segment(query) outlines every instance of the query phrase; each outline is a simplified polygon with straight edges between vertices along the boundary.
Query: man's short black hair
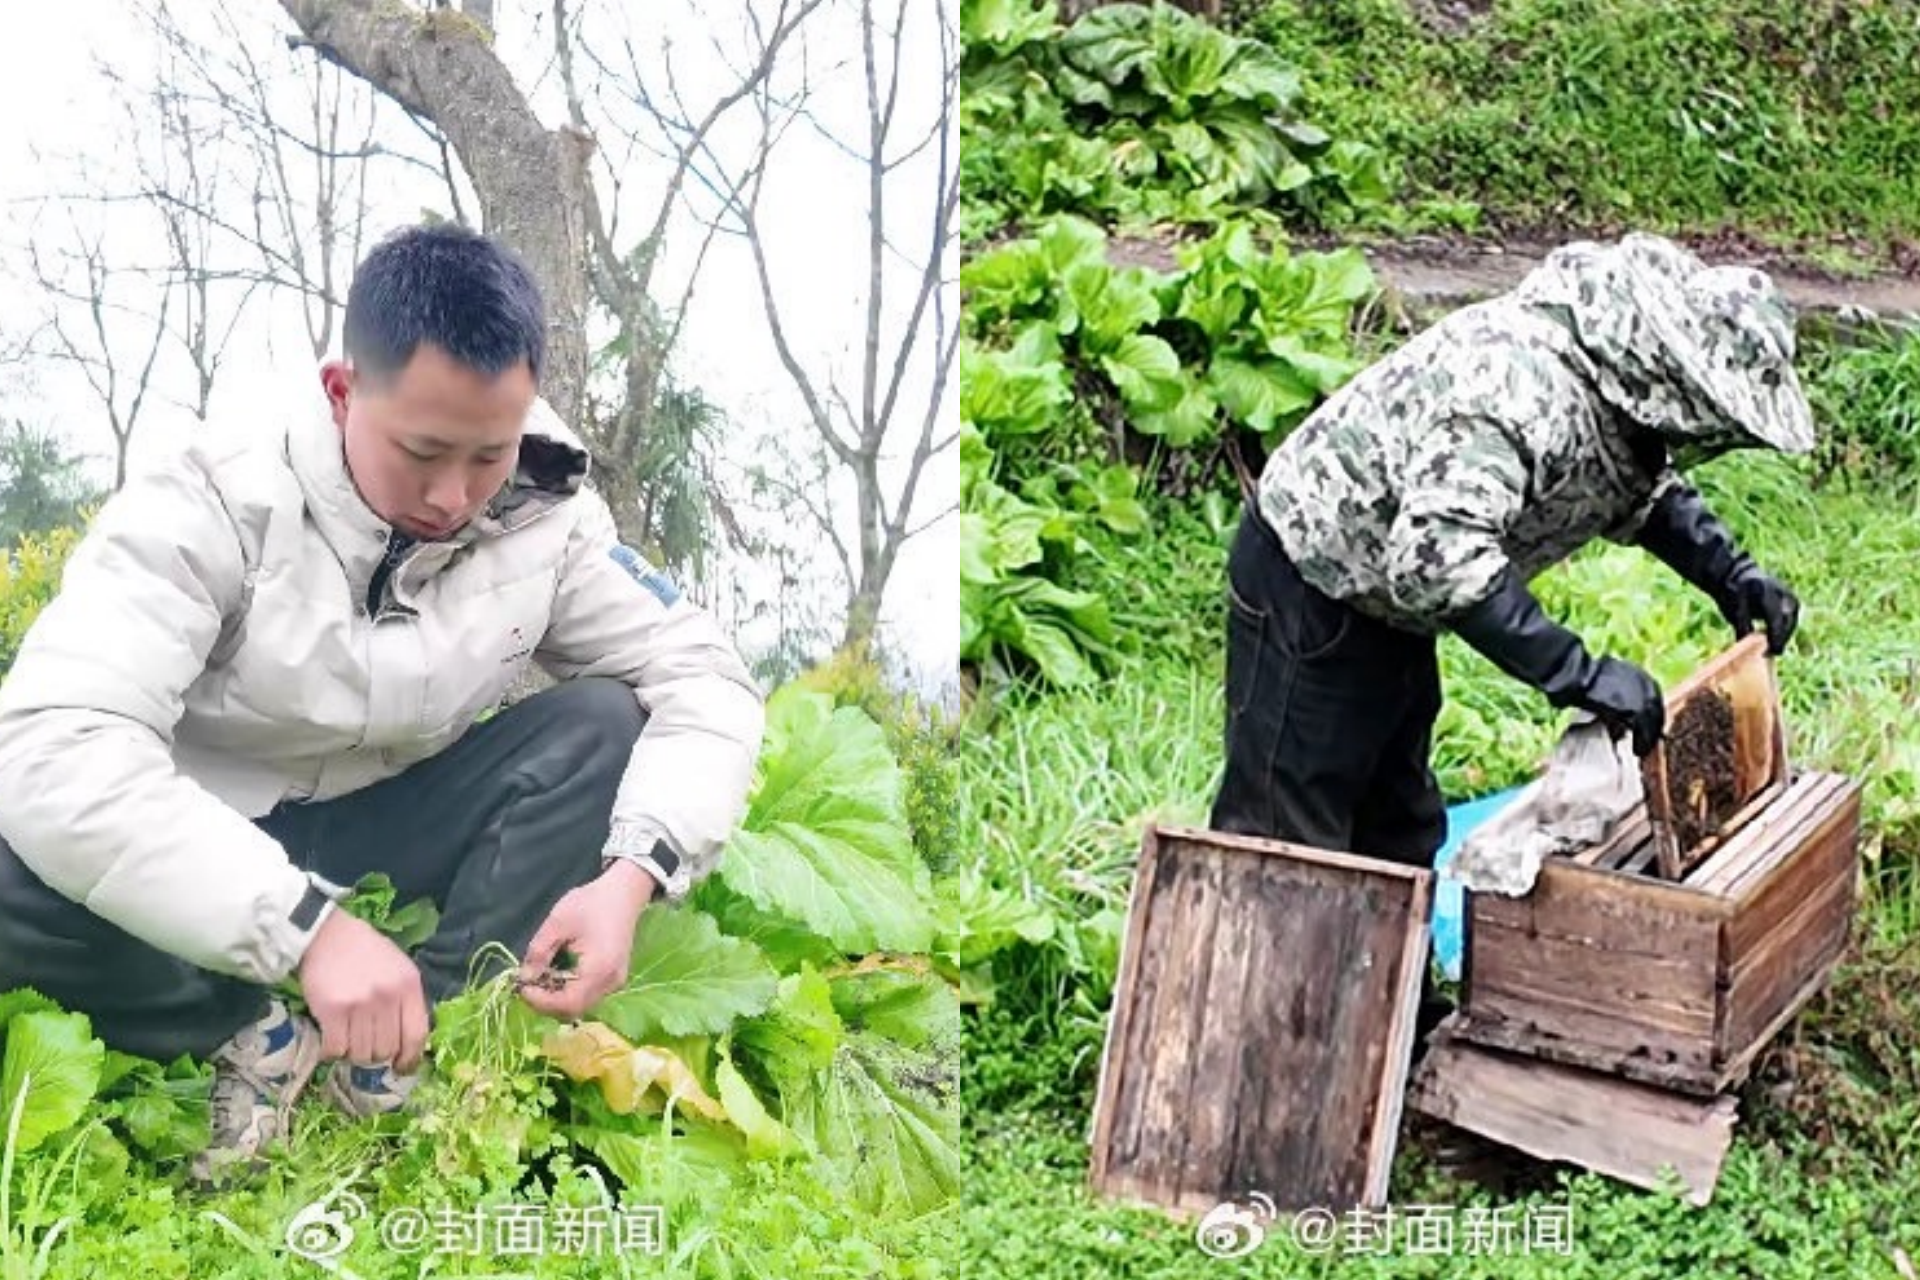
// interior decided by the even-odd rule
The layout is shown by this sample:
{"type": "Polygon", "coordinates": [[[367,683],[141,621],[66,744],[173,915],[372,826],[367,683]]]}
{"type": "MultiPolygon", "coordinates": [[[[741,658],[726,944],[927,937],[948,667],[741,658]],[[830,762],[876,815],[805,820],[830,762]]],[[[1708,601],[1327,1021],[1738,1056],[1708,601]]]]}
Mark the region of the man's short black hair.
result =
{"type": "Polygon", "coordinates": [[[361,263],[350,286],[343,328],[345,353],[356,367],[382,380],[398,373],[410,361],[420,343],[431,343],[465,366],[495,377],[526,359],[537,384],[543,370],[545,347],[545,309],[539,287],[522,259],[509,248],[464,227],[445,223],[406,228],[384,239],[361,263]]]}

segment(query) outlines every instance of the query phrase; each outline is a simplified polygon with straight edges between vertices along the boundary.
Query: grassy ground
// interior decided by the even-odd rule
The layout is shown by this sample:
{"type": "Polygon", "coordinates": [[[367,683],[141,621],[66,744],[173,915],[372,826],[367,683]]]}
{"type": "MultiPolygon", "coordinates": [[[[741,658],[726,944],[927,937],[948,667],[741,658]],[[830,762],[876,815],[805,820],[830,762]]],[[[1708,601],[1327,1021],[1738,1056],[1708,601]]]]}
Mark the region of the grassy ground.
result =
{"type": "MultiPolygon", "coordinates": [[[[1900,737],[1920,702],[1911,638],[1920,628],[1905,569],[1920,555],[1916,494],[1909,481],[1840,475],[1813,489],[1804,470],[1772,458],[1716,462],[1697,477],[1750,547],[1803,595],[1806,624],[1780,669],[1798,761],[1842,769],[1867,780],[1869,893],[1859,958],[1758,1078],[1715,1205],[1704,1211],[1597,1179],[1536,1172],[1524,1189],[1456,1183],[1430,1168],[1418,1142],[1404,1144],[1393,1193],[1398,1204],[1574,1206],[1574,1257],[1311,1257],[1271,1240],[1250,1258],[1230,1263],[1202,1256],[1188,1233],[1154,1214],[1096,1205],[1084,1194],[1085,1138],[1121,920],[1141,829],[1148,820],[1195,821],[1203,817],[1219,761],[1220,601],[1227,529],[1207,526],[1190,507],[1162,502],[1148,535],[1100,547],[1094,579],[1124,618],[1133,649],[1099,687],[1072,693],[1003,689],[963,748],[961,790],[983,871],[1053,909],[1065,924],[1050,944],[1028,947],[1000,964],[998,1001],[971,1021],[966,1109],[975,1146],[967,1202],[953,1215],[943,1274],[1076,1276],[1331,1275],[1669,1276],[1674,1275],[1894,1275],[1891,1246],[1920,1252],[1920,1227],[1909,1210],[1920,1190],[1920,1164],[1905,1158],[1919,1123],[1920,1056],[1910,1047],[1920,1008],[1906,991],[1914,965],[1890,958],[1920,934],[1911,869],[1920,838],[1915,746],[1900,737]]],[[[1599,647],[1640,662],[1670,683],[1728,639],[1712,608],[1637,551],[1609,547],[1584,554],[1538,583],[1543,600],[1599,647]]],[[[1543,702],[1449,639],[1442,650],[1449,701],[1436,756],[1447,791],[1458,799],[1528,777],[1553,740],[1557,721],[1543,702]]]]}
{"type": "Polygon", "coordinates": [[[1276,44],[1305,70],[1307,115],[1337,136],[1375,143],[1402,163],[1405,225],[1490,231],[1635,226],[1709,237],[1722,232],[1790,246],[1837,269],[1893,260],[1913,267],[1920,219],[1920,170],[1901,159],[1920,149],[1920,30],[1910,4],[1828,0],[1786,5],[1767,0],[1497,0],[1490,4],[1410,4],[1403,0],[1246,0],[1234,7],[1239,26],[1276,44]],[[1472,21],[1421,21],[1422,10],[1480,12],[1472,21]]]}

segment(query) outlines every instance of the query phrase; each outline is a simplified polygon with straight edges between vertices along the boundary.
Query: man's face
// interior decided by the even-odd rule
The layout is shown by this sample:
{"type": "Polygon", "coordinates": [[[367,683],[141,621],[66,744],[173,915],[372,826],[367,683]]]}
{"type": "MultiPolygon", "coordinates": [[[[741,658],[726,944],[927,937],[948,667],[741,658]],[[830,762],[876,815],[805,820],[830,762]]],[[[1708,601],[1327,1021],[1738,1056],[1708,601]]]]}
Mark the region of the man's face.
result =
{"type": "Polygon", "coordinates": [[[343,443],[348,470],[361,497],[380,518],[415,538],[431,540],[449,537],[480,512],[514,472],[523,425],[536,395],[535,381],[525,361],[494,377],[461,365],[436,346],[422,345],[398,373],[388,378],[371,377],[343,362],[330,362],[322,367],[322,378],[343,443]]]}

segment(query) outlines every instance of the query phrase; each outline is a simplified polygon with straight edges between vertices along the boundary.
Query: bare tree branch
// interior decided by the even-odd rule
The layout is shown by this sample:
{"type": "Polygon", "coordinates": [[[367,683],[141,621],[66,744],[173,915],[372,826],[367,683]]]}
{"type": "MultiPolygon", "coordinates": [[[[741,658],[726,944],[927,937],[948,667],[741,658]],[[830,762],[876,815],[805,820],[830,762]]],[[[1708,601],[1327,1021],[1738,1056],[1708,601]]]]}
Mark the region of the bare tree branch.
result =
{"type": "Polygon", "coordinates": [[[213,42],[182,27],[166,0],[154,0],[141,12],[169,55],[173,69],[163,76],[164,91],[191,111],[205,106],[217,113],[221,135],[238,144],[240,154],[221,161],[224,170],[251,171],[251,230],[235,224],[230,201],[187,199],[188,213],[204,226],[219,226],[233,242],[224,248],[254,254],[270,266],[259,278],[276,289],[288,289],[299,295],[311,347],[317,359],[330,348],[342,288],[341,271],[356,259],[367,217],[366,182],[370,164],[394,162],[438,175],[438,166],[378,141],[380,119],[375,96],[333,65],[298,78],[297,99],[286,79],[256,57],[255,45],[269,30],[264,24],[245,28],[226,0],[195,10],[214,24],[221,38],[213,42]],[[286,100],[296,99],[302,118],[296,127],[282,119],[286,100]]]}
{"type": "MultiPolygon", "coordinates": [[[[587,207],[585,220],[592,251],[589,261],[590,281],[603,302],[616,312],[624,325],[626,321],[624,264],[615,249],[610,225],[604,216],[593,184],[589,183],[586,190],[587,207]]],[[[573,52],[574,37],[569,28],[566,0],[553,0],[553,23],[557,59],[571,122],[579,130],[590,133],[590,126],[575,74],[573,52]]]]}
{"type": "Polygon", "coordinates": [[[786,500],[799,505],[826,537],[836,553],[847,583],[852,584],[858,581],[856,566],[829,506],[829,477],[823,465],[815,477],[819,487],[811,488],[794,485],[765,469],[759,469],[754,474],[758,481],[779,494],[786,500]]]}
{"type": "MultiPolygon", "coordinates": [[[[677,103],[682,107],[679,121],[670,123],[645,94],[640,77],[636,73],[633,86],[638,103],[671,131],[683,129],[685,140],[677,146],[672,171],[666,183],[652,225],[643,237],[643,243],[659,244],[665,236],[667,224],[690,174],[697,174],[695,159],[711,153],[707,139],[718,123],[738,104],[749,99],[766,84],[786,43],[824,0],[802,0],[790,15],[787,0],[783,0],[771,33],[762,41],[756,61],[735,86],[715,101],[696,124],[680,98],[670,53],[663,50],[663,62],[677,103]]],[[[739,191],[739,181],[707,184],[717,194],[739,191]]],[[[642,289],[650,288],[650,278],[640,279],[642,289]]]]}
{"type": "Polygon", "coordinates": [[[131,396],[123,395],[129,369],[121,349],[120,326],[110,323],[110,317],[130,313],[110,300],[112,277],[100,234],[89,239],[70,218],[69,226],[75,246],[73,257],[83,269],[85,284],[77,290],[52,274],[44,260],[37,240],[28,243],[29,258],[35,279],[46,294],[79,302],[84,307],[89,335],[85,341],[70,332],[59,308],[54,309],[46,329],[56,341],[55,355],[77,366],[100,404],[115,445],[113,489],[125,484],[130,444],[145,404],[155,360],[165,341],[172,288],[159,293],[160,310],[137,340],[134,361],[139,371],[131,374],[131,396]]]}
{"type": "Polygon", "coordinates": [[[439,176],[443,178],[448,191],[450,203],[455,221],[463,225],[471,225],[461,197],[451,150],[444,135],[436,135],[435,139],[440,160],[439,176]]]}
{"type": "MultiPolygon", "coordinates": [[[[910,523],[928,463],[954,446],[955,436],[938,429],[958,350],[958,331],[947,311],[948,265],[958,205],[958,175],[951,144],[958,88],[957,42],[943,15],[939,18],[940,98],[934,124],[902,155],[895,150],[910,0],[898,0],[887,25],[876,22],[875,0],[860,0],[861,66],[865,101],[864,138],[858,147],[835,140],[837,151],[858,157],[865,193],[863,318],[855,403],[851,402],[833,371],[811,371],[794,348],[774,283],[759,211],[765,188],[764,163],[745,192],[726,204],[724,213],[739,229],[751,250],[766,320],[778,359],[807,411],[807,420],[823,446],[853,478],[852,525],[858,541],[858,570],[851,574],[845,641],[854,645],[872,636],[887,583],[904,544],[937,521],[910,523]],[[901,250],[889,237],[894,179],[926,164],[932,151],[934,213],[921,257],[901,250]],[[920,403],[903,475],[891,486],[882,473],[891,440],[908,416],[901,411],[909,389],[920,403]],[[891,319],[888,300],[896,262],[914,271],[905,323],[891,319]],[[919,341],[931,320],[930,355],[919,341]]],[[[783,130],[800,118],[819,124],[804,105],[781,110],[764,91],[756,96],[764,137],[771,139],[777,117],[783,130]]]]}
{"type": "Polygon", "coordinates": [[[902,541],[908,541],[924,533],[959,511],[960,507],[957,500],[949,503],[933,515],[905,532],[902,541]]]}

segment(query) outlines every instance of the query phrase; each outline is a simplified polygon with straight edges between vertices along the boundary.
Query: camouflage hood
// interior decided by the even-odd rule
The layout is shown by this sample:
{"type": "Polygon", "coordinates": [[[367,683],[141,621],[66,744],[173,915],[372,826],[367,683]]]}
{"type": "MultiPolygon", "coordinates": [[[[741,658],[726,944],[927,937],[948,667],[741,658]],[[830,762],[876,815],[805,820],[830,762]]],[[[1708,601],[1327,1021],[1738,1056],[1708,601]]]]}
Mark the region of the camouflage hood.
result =
{"type": "Polygon", "coordinates": [[[1617,244],[1574,243],[1555,250],[1513,293],[1514,300],[1537,307],[1565,325],[1594,367],[1589,373],[1601,397],[1615,410],[1659,433],[1675,451],[1710,454],[1741,447],[1766,447],[1789,453],[1806,453],[1814,444],[1813,417],[1794,370],[1795,334],[1791,309],[1773,282],[1758,269],[1706,266],[1687,250],[1657,236],[1629,235],[1617,244]]]}

